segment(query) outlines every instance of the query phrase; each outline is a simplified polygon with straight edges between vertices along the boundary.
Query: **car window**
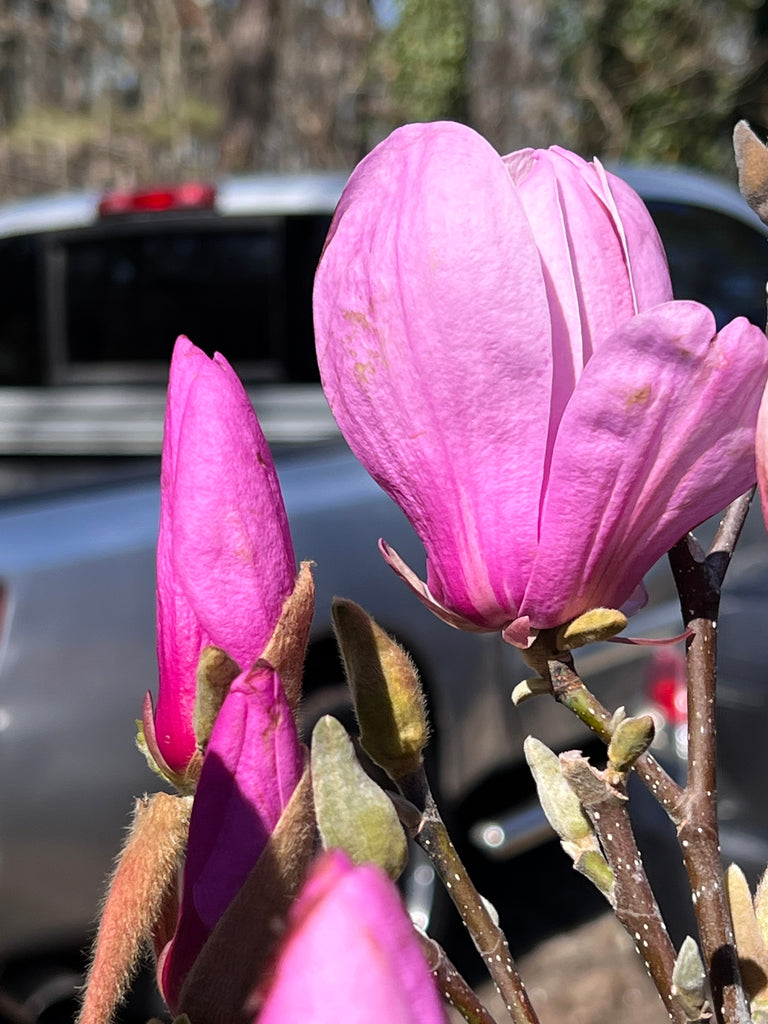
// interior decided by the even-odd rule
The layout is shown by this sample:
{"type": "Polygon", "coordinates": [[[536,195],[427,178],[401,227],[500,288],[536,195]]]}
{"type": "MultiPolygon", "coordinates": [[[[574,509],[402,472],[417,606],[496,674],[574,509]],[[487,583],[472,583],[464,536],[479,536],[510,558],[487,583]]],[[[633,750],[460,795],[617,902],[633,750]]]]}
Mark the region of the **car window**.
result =
{"type": "Polygon", "coordinates": [[[164,380],[174,341],[182,333],[211,354],[222,349],[246,381],[316,380],[310,289],[330,217],[326,215],[300,215],[233,222],[217,220],[199,226],[181,223],[169,225],[130,224],[59,236],[49,262],[54,280],[53,303],[62,306],[62,317],[53,318],[53,332],[61,332],[50,347],[57,365],[53,377],[60,381],[119,381],[164,380]]]}
{"type": "Polygon", "coordinates": [[[224,348],[235,358],[249,357],[267,378],[280,376],[274,359],[282,327],[281,277],[283,264],[281,224],[243,231],[202,231],[175,229],[156,234],[113,235],[71,240],[65,243],[66,332],[68,359],[74,369],[107,367],[111,362],[150,370],[153,363],[167,364],[177,334],[188,334],[201,347],[212,351],[224,348]]]}
{"type": "Polygon", "coordinates": [[[39,248],[33,235],[0,239],[0,278],[3,282],[3,297],[0,306],[0,385],[11,384],[38,384],[41,374],[40,313],[41,305],[38,299],[38,258],[39,248]]]}
{"type": "Polygon", "coordinates": [[[762,328],[766,323],[766,280],[768,276],[768,242],[759,232],[738,220],[715,211],[687,204],[650,200],[647,204],[662,238],[667,254],[675,299],[695,299],[705,304],[713,311],[719,329],[736,316],[743,315],[762,328]]]}

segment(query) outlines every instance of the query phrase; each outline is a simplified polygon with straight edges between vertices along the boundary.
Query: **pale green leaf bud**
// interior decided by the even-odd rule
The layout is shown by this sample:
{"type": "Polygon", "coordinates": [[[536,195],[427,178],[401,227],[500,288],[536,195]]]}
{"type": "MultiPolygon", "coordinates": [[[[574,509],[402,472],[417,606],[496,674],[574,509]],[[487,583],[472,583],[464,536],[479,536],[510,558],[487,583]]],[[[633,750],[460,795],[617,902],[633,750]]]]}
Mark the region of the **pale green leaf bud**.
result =
{"type": "Polygon", "coordinates": [[[610,727],[612,732],[616,729],[619,724],[627,718],[626,710],[624,706],[622,705],[615,710],[611,718],[610,727]]]}
{"type": "Polygon", "coordinates": [[[608,749],[608,758],[611,765],[618,772],[627,772],[631,769],[638,757],[645,753],[652,743],[655,733],[655,727],[653,719],[649,714],[637,717],[625,718],[616,724],[608,749]]]}
{"type": "Polygon", "coordinates": [[[627,618],[623,613],[615,609],[597,608],[586,612],[563,626],[557,631],[556,642],[559,650],[570,650],[582,647],[589,643],[607,640],[622,631],[627,626],[627,618]]]}
{"type": "Polygon", "coordinates": [[[748,882],[741,868],[731,863],[725,874],[725,887],[732,918],[737,949],[742,972],[743,984],[752,1003],[764,1010],[768,1009],[768,950],[759,926],[748,882]]]}
{"type": "Polygon", "coordinates": [[[336,634],[353,698],[360,731],[360,742],[367,754],[396,782],[420,769],[429,734],[424,697],[415,667],[409,656],[362,608],[350,601],[335,598],[332,610],[336,634]]]}
{"type": "Polygon", "coordinates": [[[535,781],[540,802],[545,815],[551,826],[560,837],[581,847],[589,839],[594,839],[592,825],[584,813],[580,802],[573,790],[563,777],[558,757],[543,743],[530,735],[524,742],[524,751],[526,759],[535,781]]]}
{"type": "Polygon", "coordinates": [[[407,842],[395,808],[387,795],[365,772],[357,759],[352,742],[343,726],[336,719],[326,715],[318,721],[313,731],[311,745],[311,767],[316,816],[323,847],[343,849],[356,864],[375,862],[395,880],[400,875],[408,859],[407,842]]]}
{"type": "Polygon", "coordinates": [[[681,946],[673,969],[672,980],[672,994],[683,1009],[688,1019],[696,1022],[705,1016],[704,1009],[706,998],[706,974],[697,943],[691,936],[687,936],[681,946]]]}
{"type": "Polygon", "coordinates": [[[590,849],[582,852],[574,859],[574,868],[590,880],[595,886],[609,901],[613,906],[615,889],[615,875],[602,854],[597,850],[590,849]]]}
{"type": "Polygon", "coordinates": [[[511,696],[512,701],[516,707],[529,699],[538,695],[552,693],[552,685],[550,681],[539,676],[523,680],[514,687],[511,696]]]}

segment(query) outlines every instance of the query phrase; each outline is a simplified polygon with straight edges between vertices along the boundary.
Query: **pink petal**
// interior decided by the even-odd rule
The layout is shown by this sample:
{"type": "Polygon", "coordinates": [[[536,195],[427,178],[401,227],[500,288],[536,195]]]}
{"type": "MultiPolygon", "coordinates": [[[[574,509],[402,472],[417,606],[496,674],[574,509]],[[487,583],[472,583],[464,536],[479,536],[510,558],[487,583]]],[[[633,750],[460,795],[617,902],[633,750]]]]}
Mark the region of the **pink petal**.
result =
{"type": "Polygon", "coordinates": [[[212,360],[183,337],[177,340],[171,365],[161,475],[161,511],[157,561],[159,691],[155,721],[158,745],[168,765],[181,774],[195,750],[192,720],[197,662],[203,645],[212,643],[225,649],[240,665],[249,666],[262,652],[294,581],[295,563],[285,511],[272,459],[247,395],[230,365],[218,354],[212,360]]]}
{"type": "Polygon", "coordinates": [[[295,579],[295,561],[286,514],[271,454],[243,386],[225,359],[217,354],[213,361],[206,360],[189,389],[177,454],[174,505],[173,561],[175,572],[209,642],[223,648],[240,666],[249,666],[263,651],[295,579]]]}
{"type": "Polygon", "coordinates": [[[671,299],[672,293],[666,259],[658,233],[645,206],[633,190],[617,177],[565,150],[555,147],[548,150],[524,150],[504,158],[527,214],[540,253],[551,293],[550,305],[555,323],[553,330],[556,362],[566,360],[570,350],[576,378],[595,348],[619,326],[638,311],[671,299]]]}
{"type": "Polygon", "coordinates": [[[480,136],[462,125],[439,123],[407,126],[395,132],[358,166],[342,196],[315,280],[315,321],[319,362],[325,390],[336,419],[357,457],[411,519],[427,550],[429,590],[436,601],[483,628],[498,628],[515,615],[534,556],[540,492],[546,450],[552,367],[548,303],[539,260],[527,220],[501,159],[480,136]]]}
{"type": "Polygon", "coordinates": [[[760,498],[764,517],[768,529],[768,388],[767,386],[761,401],[757,423],[756,442],[756,464],[760,498]]]}
{"type": "Polygon", "coordinates": [[[413,571],[395,551],[384,540],[379,539],[379,548],[385,561],[422,603],[435,615],[447,624],[455,628],[472,632],[485,632],[489,631],[447,608],[435,600],[428,587],[413,571]]]}
{"type": "Polygon", "coordinates": [[[182,773],[196,749],[192,719],[195,691],[195,672],[204,641],[201,628],[175,573],[172,548],[176,462],[185,407],[190,388],[207,356],[184,336],[180,336],[175,345],[169,373],[168,399],[166,405],[161,473],[161,504],[157,554],[157,647],[160,681],[155,718],[157,745],[166,763],[175,771],[182,773]]]}
{"type": "Polygon", "coordinates": [[[755,479],[754,426],[768,367],[768,343],[760,330],[739,317],[716,336],[713,315],[704,307],[692,302],[672,302],[637,316],[606,341],[589,362],[562,420],[553,456],[551,474],[543,511],[539,552],[520,614],[529,613],[533,626],[541,628],[557,625],[594,606],[620,607],[630,596],[645,572],[683,535],[749,488],[755,479]]]}
{"type": "Polygon", "coordinates": [[[174,1006],[186,975],[212,929],[255,864],[301,776],[303,761],[294,720],[278,676],[271,667],[259,662],[252,671],[242,674],[233,682],[213,727],[193,805],[179,919],[176,932],[163,966],[162,988],[170,1006],[174,1006]]]}
{"type": "Polygon", "coordinates": [[[314,1024],[446,1024],[446,1016],[411,923],[404,910],[395,886],[379,869],[369,864],[354,868],[344,854],[332,850],[319,860],[291,914],[290,930],[262,1008],[255,1007],[254,1024],[284,1024],[295,1021],[310,1021],[314,1024]]]}

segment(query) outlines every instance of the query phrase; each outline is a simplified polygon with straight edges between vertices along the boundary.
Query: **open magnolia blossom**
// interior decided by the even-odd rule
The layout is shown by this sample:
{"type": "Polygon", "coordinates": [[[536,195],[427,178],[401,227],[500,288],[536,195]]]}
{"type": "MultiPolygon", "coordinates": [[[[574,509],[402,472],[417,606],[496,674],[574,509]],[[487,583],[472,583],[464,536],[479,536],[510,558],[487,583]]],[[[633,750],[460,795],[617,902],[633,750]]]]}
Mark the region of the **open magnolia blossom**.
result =
{"type": "Polygon", "coordinates": [[[175,346],[170,372],[161,473],[161,510],[157,560],[157,601],[159,688],[156,711],[145,709],[143,734],[154,757],[167,774],[182,776],[196,749],[193,721],[197,667],[202,649],[209,644],[223,649],[242,668],[249,668],[265,649],[294,584],[296,565],[286,514],[272,457],[246,392],[230,364],[218,353],[212,360],[183,336],[175,346]]]}
{"type": "Polygon", "coordinates": [[[649,215],[631,188],[599,166],[560,149],[525,150],[503,158],[467,126],[444,122],[401,127],[364,159],[350,178],[335,215],[317,275],[314,296],[317,349],[324,388],[337,422],[358,459],[410,518],[427,551],[426,584],[382,541],[384,557],[429,608],[454,627],[482,631],[501,630],[507,641],[526,648],[539,630],[561,625],[593,607],[636,609],[643,601],[642,576],[680,537],[750,487],[755,478],[754,429],[768,366],[768,343],[760,330],[741,317],[718,333],[710,310],[690,301],[673,302],[663,249],[649,215]]]}
{"type": "Polygon", "coordinates": [[[316,1024],[447,1024],[440,999],[414,930],[394,885],[380,869],[372,865],[354,866],[346,855],[334,849],[321,856],[291,911],[288,931],[266,992],[258,991],[251,1001],[253,1024],[282,1024],[301,1021],[316,1024]]]}

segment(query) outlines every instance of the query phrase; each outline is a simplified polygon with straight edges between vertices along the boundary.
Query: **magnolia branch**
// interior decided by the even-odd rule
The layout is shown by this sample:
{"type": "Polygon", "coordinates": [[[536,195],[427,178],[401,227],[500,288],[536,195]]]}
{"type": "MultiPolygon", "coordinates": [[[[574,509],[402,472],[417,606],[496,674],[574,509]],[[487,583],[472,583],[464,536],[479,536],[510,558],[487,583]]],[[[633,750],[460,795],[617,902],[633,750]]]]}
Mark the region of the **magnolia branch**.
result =
{"type": "Polygon", "coordinates": [[[422,811],[420,824],[412,835],[430,859],[459,912],[502,998],[514,1024],[538,1024],[538,1020],[509,949],[506,938],[485,901],[477,891],[455,849],[432,796],[424,771],[421,769],[399,781],[398,785],[403,796],[422,811]]]}
{"type": "Polygon", "coordinates": [[[627,811],[624,776],[612,786],[604,777],[605,773],[597,772],[582,755],[571,752],[560,756],[563,774],[579,798],[583,808],[590,820],[615,880],[610,900],[617,918],[630,935],[664,1003],[671,1020],[679,1024],[686,1024],[687,1015],[672,995],[675,952],[643,866],[640,852],[637,847],[627,811]]]}
{"type": "Polygon", "coordinates": [[[688,639],[686,653],[688,684],[688,777],[685,792],[685,814],[677,829],[688,873],[705,962],[711,982],[714,1011],[718,1020],[732,1024],[746,1024],[751,1018],[743,988],[730,913],[724,886],[717,817],[716,758],[716,635],[721,585],[749,508],[751,493],[736,500],[727,511],[709,554],[705,557],[693,538],[684,538],[670,552],[669,557],[679,594],[684,623],[693,633],[688,639]]]}

